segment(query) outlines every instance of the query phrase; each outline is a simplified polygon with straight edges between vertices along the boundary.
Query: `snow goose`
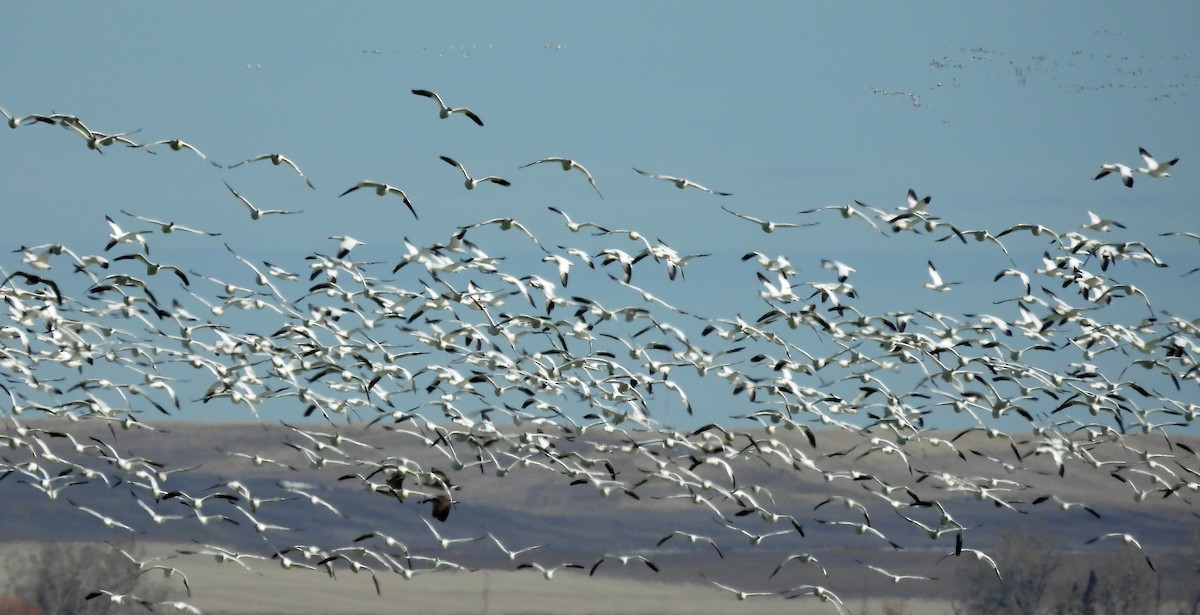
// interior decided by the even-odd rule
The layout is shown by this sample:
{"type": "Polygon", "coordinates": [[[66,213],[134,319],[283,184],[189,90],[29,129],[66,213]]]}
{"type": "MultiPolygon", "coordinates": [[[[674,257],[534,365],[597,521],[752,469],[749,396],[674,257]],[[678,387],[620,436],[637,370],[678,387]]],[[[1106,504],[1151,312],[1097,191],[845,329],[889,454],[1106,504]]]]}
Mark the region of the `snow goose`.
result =
{"type": "Polygon", "coordinates": [[[165,601],[153,603],[154,606],[164,606],[169,607],[175,611],[178,612],[188,613],[192,615],[201,615],[202,611],[193,605],[185,602],[175,600],[177,601],[165,601]]]}
{"type": "Polygon", "coordinates": [[[740,590],[720,583],[707,578],[701,572],[701,576],[711,584],[718,588],[735,595],[739,601],[744,601],[751,597],[764,596],[774,596],[774,592],[760,592],[740,590]]]}
{"type": "Polygon", "coordinates": [[[141,148],[145,148],[163,144],[168,145],[173,151],[180,151],[186,149],[191,151],[210,164],[218,168],[222,168],[222,165],[213,160],[209,159],[206,155],[192,145],[180,139],[167,139],[150,143],[135,145],[130,145],[130,147],[141,148]]]}
{"type": "Polygon", "coordinates": [[[806,584],[790,589],[786,591],[790,600],[802,596],[812,596],[817,598],[823,602],[832,602],[840,613],[844,613],[843,602],[836,594],[825,587],[806,584]]]}
{"type": "Polygon", "coordinates": [[[468,190],[472,190],[482,182],[492,182],[507,187],[511,185],[509,181],[496,176],[489,176],[477,179],[471,177],[463,166],[455,160],[446,156],[439,156],[443,161],[459,169],[465,177],[464,185],[468,190]]]}
{"type": "Polygon", "coordinates": [[[589,571],[589,576],[593,575],[598,567],[605,561],[609,559],[614,559],[618,561],[623,565],[626,565],[632,561],[640,561],[645,564],[648,568],[655,572],[660,572],[659,567],[646,557],[642,555],[619,555],[606,553],[598,560],[593,564],[589,571]]]}
{"type": "Polygon", "coordinates": [[[130,561],[133,566],[138,569],[137,576],[156,570],[161,570],[166,578],[173,576],[179,576],[182,580],[188,596],[191,597],[191,592],[190,585],[184,573],[177,569],[165,565],[157,564],[153,562],[164,560],[176,558],[176,555],[161,556],[152,558],[145,560],[139,560],[134,557],[128,552],[110,542],[105,541],[107,544],[130,561]]]}
{"type": "Polygon", "coordinates": [[[111,230],[105,249],[107,251],[119,243],[137,243],[141,245],[144,252],[149,254],[149,248],[141,232],[129,231],[124,230],[112,220],[112,218],[106,215],[105,219],[111,230]]]}
{"type": "Polygon", "coordinates": [[[468,117],[479,126],[484,125],[481,119],[472,111],[468,108],[462,107],[456,108],[452,108],[445,104],[438,94],[428,90],[420,89],[413,89],[412,94],[433,99],[439,106],[439,117],[444,120],[456,113],[460,113],[468,117]]]}
{"type": "Polygon", "coordinates": [[[344,259],[356,247],[366,243],[349,236],[336,235],[329,237],[329,239],[339,241],[337,256],[338,259],[344,259]]]}
{"type": "Polygon", "coordinates": [[[1093,179],[1098,180],[1108,175],[1113,172],[1118,172],[1125,186],[1131,188],[1133,187],[1134,179],[1132,175],[1132,168],[1123,164],[1117,163],[1101,163],[1101,171],[1093,179]]]}
{"type": "Polygon", "coordinates": [[[710,537],[682,531],[676,530],[662,538],[656,543],[656,547],[660,547],[667,541],[676,536],[680,536],[684,538],[691,544],[696,544],[699,542],[706,542],[714,548],[720,558],[724,559],[723,554],[717,545],[714,539],[710,537]]]}
{"type": "Polygon", "coordinates": [[[85,600],[90,600],[102,596],[107,596],[110,603],[124,606],[124,605],[137,603],[149,611],[153,611],[153,603],[149,601],[132,594],[120,594],[107,590],[102,589],[91,592],[85,596],[85,600]]]}
{"type": "MultiPolygon", "coordinates": [[[[67,129],[75,130],[84,140],[88,148],[102,154],[101,148],[110,146],[117,142],[123,143],[130,147],[139,148],[143,147],[125,136],[136,133],[140,130],[111,134],[93,131],[85,126],[76,116],[51,116],[59,118],[60,125],[67,129]]],[[[149,150],[143,150],[150,154],[156,154],[156,152],[149,150]]]]}
{"type": "Polygon", "coordinates": [[[360,188],[368,188],[373,189],[378,196],[384,196],[390,193],[398,195],[403,201],[415,218],[419,219],[414,207],[404,191],[391,185],[370,180],[363,180],[341,193],[339,198],[360,188]]]}
{"type": "Polygon", "coordinates": [[[1178,157],[1166,162],[1160,163],[1143,148],[1139,148],[1139,152],[1146,164],[1146,167],[1140,167],[1136,169],[1137,172],[1146,174],[1152,177],[1161,178],[1170,177],[1168,171],[1179,161],[1178,157]]]}
{"type": "Polygon", "coordinates": [[[1081,225],[1082,228],[1099,232],[1110,232],[1113,227],[1125,229],[1125,225],[1117,221],[1111,219],[1103,218],[1091,211],[1086,211],[1089,221],[1081,225]]]}
{"type": "Polygon", "coordinates": [[[509,560],[515,560],[519,555],[547,546],[544,544],[536,545],[522,548],[512,549],[507,548],[495,535],[489,532],[487,536],[505,553],[509,560]]]}
{"type": "Polygon", "coordinates": [[[575,169],[579,171],[584,175],[600,197],[603,198],[593,177],[588,170],[576,161],[572,159],[561,157],[548,157],[521,166],[518,168],[524,168],[538,164],[545,163],[556,162],[560,164],[563,171],[568,171],[575,169]]]}
{"type": "Polygon", "coordinates": [[[768,537],[787,535],[792,534],[792,530],[782,530],[774,531],[762,534],[755,533],[740,527],[726,523],[717,520],[717,522],[734,532],[739,533],[746,537],[751,546],[760,546],[768,537]]]}
{"type": "MultiPolygon", "coordinates": [[[[421,521],[425,524],[442,549],[447,549],[453,545],[474,542],[482,539],[482,537],[447,538],[442,536],[432,524],[423,517],[420,517],[421,521]]],[[[444,521],[444,519],[437,519],[440,521],[444,521]]]]}
{"type": "Polygon", "coordinates": [[[259,555],[244,553],[240,553],[228,550],[218,546],[198,543],[204,548],[198,550],[184,549],[177,550],[176,553],[187,555],[203,555],[212,556],[217,563],[221,564],[231,562],[238,564],[250,572],[261,576],[262,573],[253,570],[249,565],[242,561],[244,559],[252,559],[265,560],[270,558],[259,555]]]}
{"type": "Polygon", "coordinates": [[[902,550],[901,546],[887,538],[881,531],[865,523],[860,523],[848,521],[835,521],[819,519],[814,519],[819,523],[829,525],[850,527],[858,535],[870,534],[889,543],[893,549],[902,550]]]}
{"type": "Polygon", "coordinates": [[[828,574],[824,566],[820,564],[819,560],[815,557],[808,553],[789,554],[774,570],[767,578],[772,578],[776,575],[790,562],[795,561],[806,564],[811,564],[818,568],[827,579],[828,574]]]}
{"type": "Polygon", "coordinates": [[[952,551],[943,556],[938,560],[939,562],[946,557],[957,556],[963,554],[969,555],[977,561],[983,562],[991,568],[996,575],[998,580],[1003,584],[1003,579],[998,566],[994,559],[982,551],[976,549],[966,548],[962,548],[959,553],[952,551]]]}
{"type": "Polygon", "coordinates": [[[867,564],[859,560],[854,560],[869,569],[874,571],[891,579],[893,583],[898,583],[903,580],[936,580],[936,577],[931,577],[916,575],[910,575],[896,574],[877,566],[867,564]]]}
{"type": "Polygon", "coordinates": [[[856,269],[840,261],[831,259],[821,259],[821,267],[826,269],[835,270],[838,281],[842,283],[846,282],[850,274],[856,271],[856,269]]]}
{"type": "Polygon", "coordinates": [[[1036,505],[1048,501],[1052,501],[1058,504],[1060,509],[1065,512],[1073,508],[1079,508],[1098,519],[1101,518],[1100,514],[1086,504],[1077,502],[1071,502],[1063,500],[1057,496],[1052,494],[1040,496],[1033,500],[1031,504],[1036,505]]]}
{"type": "Polygon", "coordinates": [[[924,212],[926,207],[931,201],[931,196],[927,196],[922,199],[918,199],[914,189],[909,189],[906,196],[907,201],[907,205],[899,207],[897,211],[906,212],[924,212]]]}
{"type": "Polygon", "coordinates": [[[560,569],[567,568],[586,569],[583,565],[572,563],[564,563],[548,568],[537,562],[527,562],[518,565],[517,569],[522,569],[533,568],[541,572],[544,578],[549,581],[553,579],[555,572],[560,569]]]}
{"type": "Polygon", "coordinates": [[[924,288],[940,292],[945,292],[950,290],[955,285],[959,284],[959,282],[943,282],[942,278],[931,261],[927,261],[928,271],[931,281],[924,284],[924,288]]]}
{"type": "Polygon", "coordinates": [[[715,195],[724,196],[730,196],[731,193],[716,191],[691,181],[687,179],[671,176],[651,173],[634,168],[637,173],[655,179],[672,182],[678,189],[695,188],[715,195]]]}
{"type": "MultiPolygon", "coordinates": [[[[851,204],[843,205],[830,205],[822,207],[800,211],[799,214],[809,214],[827,210],[837,210],[845,220],[853,217],[858,217],[862,219],[883,236],[888,238],[888,235],[870,218],[861,210],[855,207],[851,204]]],[[[854,203],[865,209],[874,209],[858,201],[854,203]]]]}
{"type": "Polygon", "coordinates": [[[796,223],[778,222],[759,219],[755,217],[733,211],[726,207],[722,206],[723,210],[730,214],[759,226],[764,233],[771,233],[780,228],[798,228],[810,226],[814,226],[818,223],[803,223],[805,224],[796,223]]]}
{"type": "Polygon", "coordinates": [[[54,120],[48,117],[36,114],[32,114],[24,117],[15,116],[9,113],[4,107],[0,107],[0,114],[3,114],[7,119],[7,123],[10,128],[15,129],[22,125],[32,121],[45,123],[54,124],[54,120]]]}
{"type": "Polygon", "coordinates": [[[1149,557],[1135,537],[1127,533],[1114,532],[1101,535],[1086,541],[1085,544],[1091,544],[1101,540],[1113,538],[1118,539],[1123,543],[1134,547],[1141,551],[1149,567],[1153,570],[1155,569],[1149,557]]]}
{"type": "Polygon", "coordinates": [[[1051,229],[1040,224],[1024,223],[1018,223],[995,235],[996,239],[1015,232],[1022,231],[1029,232],[1036,237],[1044,235],[1048,235],[1052,237],[1054,241],[1061,244],[1061,239],[1059,234],[1051,229]]]}
{"type": "Polygon", "coordinates": [[[268,159],[276,166],[285,164],[293,169],[304,181],[311,189],[316,189],[311,182],[293,161],[281,154],[277,153],[269,153],[256,156],[229,166],[227,168],[232,169],[247,163],[268,159]]]}
{"type": "Polygon", "coordinates": [[[133,260],[140,260],[146,267],[147,275],[155,275],[164,270],[168,270],[172,272],[182,281],[185,286],[190,285],[189,279],[182,269],[174,265],[162,264],[151,261],[142,253],[135,252],[128,254],[118,256],[113,259],[114,261],[133,260]]]}
{"type": "Polygon", "coordinates": [[[256,221],[267,215],[289,215],[302,213],[302,210],[291,211],[287,210],[269,209],[260,209],[253,205],[249,200],[234,189],[226,181],[225,184],[232,194],[249,210],[251,219],[256,221]]]}
{"type": "Polygon", "coordinates": [[[204,231],[176,224],[174,221],[162,221],[137,215],[122,209],[121,212],[127,216],[134,218],[140,221],[155,225],[160,227],[160,232],[167,234],[177,231],[209,236],[219,236],[220,233],[204,231]]]}
{"type": "Polygon", "coordinates": [[[95,517],[100,520],[106,528],[111,529],[117,528],[125,530],[132,533],[138,533],[135,529],[117,520],[102,514],[90,508],[79,505],[72,501],[68,500],[70,504],[78,509],[95,517]]]}
{"type": "Polygon", "coordinates": [[[584,222],[576,223],[563,211],[553,206],[549,206],[548,210],[557,213],[563,217],[567,228],[572,232],[576,233],[585,228],[596,228],[600,234],[608,233],[609,229],[592,222],[584,222]]]}

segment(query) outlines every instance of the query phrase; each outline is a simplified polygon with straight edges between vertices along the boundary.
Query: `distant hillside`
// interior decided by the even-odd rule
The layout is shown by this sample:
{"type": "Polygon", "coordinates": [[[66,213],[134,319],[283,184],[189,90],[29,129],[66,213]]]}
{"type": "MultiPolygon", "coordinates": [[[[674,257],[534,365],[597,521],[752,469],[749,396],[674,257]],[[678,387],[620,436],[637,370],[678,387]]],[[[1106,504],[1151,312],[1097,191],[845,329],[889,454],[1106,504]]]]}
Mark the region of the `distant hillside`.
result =
{"type": "MultiPolygon", "coordinates": [[[[862,578],[861,558],[950,581],[957,561],[940,559],[955,548],[952,536],[933,541],[914,532],[901,513],[936,526],[936,509],[918,506],[895,510],[878,494],[879,481],[839,478],[852,470],[890,484],[910,484],[919,498],[939,501],[964,527],[964,546],[991,551],[1005,530],[1020,527],[1053,534],[1065,548],[1084,554],[1106,552],[1112,545],[1085,542],[1114,528],[1134,528],[1166,578],[1180,573],[1166,564],[1186,549],[1195,521],[1184,502],[1156,496],[1137,505],[1128,489],[1105,473],[1068,471],[1059,478],[1050,459],[1029,455],[1023,479],[1034,481],[1007,496],[1017,511],[944,490],[920,475],[927,468],[952,467],[960,477],[996,475],[987,457],[1005,457],[1009,444],[970,433],[959,440],[965,460],[945,447],[913,442],[904,448],[914,472],[893,456],[841,454],[856,438],[840,430],[815,431],[816,447],[795,432],[750,433],[762,445],[773,439],[821,460],[822,473],[769,462],[769,454],[735,458],[736,486],[772,500],[776,511],[794,516],[805,532],[802,537],[787,520],[775,523],[734,516],[738,507],[716,495],[721,488],[705,493],[731,522],[757,533],[782,532],[755,544],[723,527],[712,510],[653,481],[633,488],[635,498],[618,491],[604,497],[597,489],[540,466],[516,467],[500,478],[492,468],[469,467],[456,472],[445,454],[398,432],[340,426],[341,435],[366,445],[342,445],[367,462],[402,456],[426,466],[442,468],[461,489],[454,493],[458,501],[446,523],[431,524],[446,538],[480,538],[444,550],[420,519],[429,519],[429,505],[368,491],[359,478],[338,479],[371,472],[371,466],[332,464],[318,471],[285,442],[299,442],[295,432],[281,425],[163,423],[154,427],[171,432],[169,440],[136,431],[118,432],[114,448],[157,460],[170,475],[160,488],[198,496],[230,491],[217,485],[236,477],[258,498],[284,497],[289,501],[264,504],[258,516],[291,530],[266,532],[269,547],[232,502],[214,498],[203,504],[203,514],[224,514],[240,522],[199,524],[178,496],[153,503],[143,489],[118,480],[69,487],[55,501],[11,476],[0,482],[0,496],[7,514],[0,541],[95,541],[131,538],[144,542],[218,544],[228,548],[266,554],[289,545],[319,545],[328,550],[355,545],[385,548],[381,539],[354,540],[377,530],[405,544],[410,554],[432,555],[469,568],[514,569],[521,562],[574,562],[590,568],[606,554],[643,554],[662,570],[656,575],[638,561],[623,566],[614,559],[598,566],[597,575],[696,582],[701,572],[720,578],[760,582],[790,553],[813,553],[835,578],[862,578]],[[832,496],[855,499],[869,508],[871,525],[903,548],[903,556],[885,542],[816,520],[859,520],[863,516],[835,500],[813,509],[832,496]],[[135,535],[108,529],[67,500],[101,511],[138,529],[135,535]],[[308,491],[334,506],[344,517],[309,503],[280,485],[284,481],[309,484],[308,491]],[[1032,500],[1050,493],[1066,501],[1086,502],[1101,518],[1077,509],[1061,512],[1053,501],[1034,506],[1032,500]],[[182,515],[186,518],[155,525],[135,500],[135,496],[161,514],[182,515]],[[546,545],[510,560],[486,534],[495,534],[509,549],[546,545]],[[656,547],[659,541],[677,531],[713,537],[720,548],[677,535],[656,547]],[[255,453],[293,466],[256,465],[236,452],[255,453]]],[[[652,466],[654,456],[644,452],[620,453],[605,454],[620,480],[635,486],[652,466]]],[[[949,592],[943,582],[889,586],[882,577],[846,591],[937,597],[949,592]]],[[[597,452],[580,450],[569,434],[556,433],[556,452],[599,456],[597,452]]],[[[728,482],[721,467],[701,464],[695,470],[718,485],[728,482]]],[[[623,436],[590,434],[589,442],[619,446],[623,436]]],[[[1127,436],[1127,441],[1154,449],[1162,438],[1127,436]]],[[[780,574],[770,586],[786,590],[796,577],[780,574]]],[[[113,436],[102,427],[89,434],[110,442],[113,436]]],[[[89,435],[81,424],[74,433],[78,439],[89,435]]]]}

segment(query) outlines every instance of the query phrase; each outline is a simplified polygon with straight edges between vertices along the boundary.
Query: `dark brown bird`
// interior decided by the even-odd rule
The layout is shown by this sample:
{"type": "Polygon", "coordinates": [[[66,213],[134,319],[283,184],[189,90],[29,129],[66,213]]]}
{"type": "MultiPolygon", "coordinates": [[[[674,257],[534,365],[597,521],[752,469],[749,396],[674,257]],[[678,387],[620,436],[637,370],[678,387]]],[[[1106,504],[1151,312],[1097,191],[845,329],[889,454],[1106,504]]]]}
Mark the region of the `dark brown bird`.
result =
{"type": "Polygon", "coordinates": [[[440,522],[445,522],[455,502],[450,493],[457,488],[440,469],[433,468],[426,482],[430,485],[440,490],[439,494],[423,499],[420,503],[432,502],[431,515],[440,522]]]}
{"type": "Polygon", "coordinates": [[[0,283],[0,287],[6,286],[13,277],[22,277],[29,284],[44,284],[53,292],[56,301],[60,306],[63,302],[58,286],[54,281],[35,274],[31,274],[23,271],[15,271],[6,277],[0,283]]]}
{"type": "MultiPolygon", "coordinates": [[[[443,471],[434,467],[427,476],[422,477],[421,481],[424,485],[434,487],[437,493],[419,501],[420,504],[432,503],[431,515],[440,522],[445,522],[455,502],[451,496],[451,492],[460,488],[450,481],[443,471]]],[[[391,492],[399,501],[404,501],[404,495],[414,493],[404,489],[403,483],[408,473],[399,472],[387,478],[387,485],[391,488],[391,492]]]]}

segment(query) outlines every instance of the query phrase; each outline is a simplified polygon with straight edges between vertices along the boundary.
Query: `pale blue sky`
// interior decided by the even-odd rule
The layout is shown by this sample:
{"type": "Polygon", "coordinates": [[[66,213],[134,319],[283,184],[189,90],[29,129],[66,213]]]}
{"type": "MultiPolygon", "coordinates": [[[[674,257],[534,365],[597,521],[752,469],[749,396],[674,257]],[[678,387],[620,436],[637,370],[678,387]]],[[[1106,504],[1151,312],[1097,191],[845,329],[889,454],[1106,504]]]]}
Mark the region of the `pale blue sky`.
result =
{"type": "MultiPolygon", "coordinates": [[[[50,10],[33,2],[7,6],[0,27],[0,104],[14,114],[72,112],[98,132],[138,131],[135,141],[182,138],[224,164],[278,150],[297,162],[318,188],[311,192],[293,175],[260,163],[229,170],[214,170],[186,152],[88,151],[75,134],[45,125],[0,132],[0,173],[8,222],[0,232],[0,249],[59,241],[81,252],[100,252],[108,232],[102,216],[124,210],[213,230],[251,259],[284,261],[297,270],[312,250],[333,251],[328,235],[346,234],[366,242],[356,256],[393,263],[405,235],[422,244],[445,240],[457,226],[497,216],[517,217],[548,245],[575,240],[545,207],[555,205],[575,217],[660,238],[682,253],[713,253],[697,262],[687,284],[639,273],[635,280],[723,315],[761,313],[755,270],[736,259],[748,250],[787,255],[812,279],[827,279],[819,259],[836,258],[855,266],[861,305],[875,311],[921,307],[950,313],[1001,310],[990,301],[1011,294],[990,278],[1010,263],[993,249],[900,236],[888,239],[830,212],[802,220],[798,210],[859,200],[887,211],[902,203],[907,189],[934,196],[929,210],[963,227],[999,231],[1016,222],[1037,222],[1062,231],[1076,230],[1090,209],[1130,227],[1118,237],[1145,240],[1171,268],[1121,267],[1163,307],[1191,315],[1200,276],[1177,277],[1200,262],[1195,243],[1157,235],[1166,230],[1199,230],[1194,145],[1200,142],[1200,5],[1180,1],[1135,9],[1127,3],[755,3],[365,3],[135,3],[73,3],[50,10]],[[1131,191],[1112,178],[1091,181],[1103,161],[1140,165],[1139,145],[1164,158],[1183,157],[1167,181],[1140,177],[1131,191]],[[343,190],[367,177],[407,189],[421,217],[418,222],[396,202],[360,193],[337,199],[343,190]],[[305,215],[251,223],[220,181],[226,180],[261,207],[303,209],[305,215]],[[460,116],[441,121],[432,102],[409,94],[414,87],[436,90],[452,105],[470,106],[485,120],[482,129],[460,116]],[[589,167],[605,196],[601,201],[581,177],[546,166],[516,168],[545,156],[571,156],[589,167]],[[514,186],[463,191],[461,177],[437,156],[454,156],[475,174],[504,175],[514,186]],[[822,221],[822,226],[767,234],[720,211],[719,205],[774,221],[822,221]],[[687,178],[735,196],[722,198],[649,180],[630,170],[634,167],[687,178]],[[926,259],[935,259],[945,278],[967,282],[946,297],[923,291],[926,259]]],[[[237,274],[218,243],[185,236],[157,252],[163,259],[213,259],[205,271],[237,274]]],[[[1040,241],[1015,236],[1006,243],[1022,268],[1039,267],[1040,241]]],[[[507,237],[515,257],[534,255],[527,243],[507,237]]]]}

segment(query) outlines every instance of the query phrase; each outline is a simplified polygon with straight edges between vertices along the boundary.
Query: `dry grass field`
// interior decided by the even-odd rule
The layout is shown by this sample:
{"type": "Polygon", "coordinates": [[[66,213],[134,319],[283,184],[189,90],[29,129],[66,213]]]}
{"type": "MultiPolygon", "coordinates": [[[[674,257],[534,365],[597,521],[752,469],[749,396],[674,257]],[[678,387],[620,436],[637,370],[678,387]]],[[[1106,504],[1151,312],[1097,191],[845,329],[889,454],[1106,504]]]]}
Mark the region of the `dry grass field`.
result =
{"type": "MultiPolygon", "coordinates": [[[[752,598],[740,603],[736,597],[706,584],[698,577],[693,581],[638,580],[628,577],[588,577],[585,572],[569,571],[547,582],[537,571],[493,570],[422,575],[406,581],[398,576],[381,577],[378,596],[369,577],[344,571],[334,579],[312,571],[286,570],[271,562],[254,564],[255,575],[231,564],[219,564],[209,558],[192,558],[171,562],[185,567],[194,592],[189,602],[207,614],[370,615],[423,614],[429,613],[510,615],[529,614],[586,615],[721,615],[736,611],[769,614],[837,613],[835,608],[814,599],[752,598]]],[[[948,605],[936,600],[903,599],[910,612],[937,615],[950,612],[948,605]]],[[[848,605],[854,613],[882,613],[883,604],[897,600],[882,596],[848,605]]],[[[196,546],[165,543],[141,543],[145,556],[172,555],[177,549],[196,546]]],[[[32,543],[5,543],[2,548],[5,559],[27,555],[32,543]]],[[[0,568],[0,587],[6,579],[0,568]]]]}

